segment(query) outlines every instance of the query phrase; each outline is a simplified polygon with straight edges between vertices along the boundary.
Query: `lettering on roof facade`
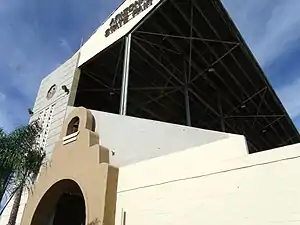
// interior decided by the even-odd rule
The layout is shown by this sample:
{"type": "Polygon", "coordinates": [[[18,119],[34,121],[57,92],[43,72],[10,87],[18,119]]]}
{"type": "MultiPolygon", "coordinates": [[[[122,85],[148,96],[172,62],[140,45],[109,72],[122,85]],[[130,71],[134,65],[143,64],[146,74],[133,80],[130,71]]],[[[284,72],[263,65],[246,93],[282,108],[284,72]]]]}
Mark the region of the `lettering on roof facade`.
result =
{"type": "Polygon", "coordinates": [[[112,18],[108,29],[105,32],[105,37],[107,37],[113,33],[127,23],[132,19],[148,8],[153,4],[153,0],[136,0],[135,2],[131,4],[122,11],[112,18]]]}

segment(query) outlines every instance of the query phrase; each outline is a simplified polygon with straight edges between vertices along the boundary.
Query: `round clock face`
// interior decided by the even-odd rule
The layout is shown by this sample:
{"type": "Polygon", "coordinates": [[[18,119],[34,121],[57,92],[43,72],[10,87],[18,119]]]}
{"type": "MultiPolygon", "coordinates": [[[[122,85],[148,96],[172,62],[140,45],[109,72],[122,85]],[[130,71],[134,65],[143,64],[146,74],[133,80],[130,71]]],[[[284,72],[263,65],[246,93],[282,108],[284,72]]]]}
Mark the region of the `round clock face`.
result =
{"type": "Polygon", "coordinates": [[[55,84],[51,86],[47,93],[46,99],[47,98],[48,100],[51,99],[54,95],[56,91],[57,87],[55,84]]]}

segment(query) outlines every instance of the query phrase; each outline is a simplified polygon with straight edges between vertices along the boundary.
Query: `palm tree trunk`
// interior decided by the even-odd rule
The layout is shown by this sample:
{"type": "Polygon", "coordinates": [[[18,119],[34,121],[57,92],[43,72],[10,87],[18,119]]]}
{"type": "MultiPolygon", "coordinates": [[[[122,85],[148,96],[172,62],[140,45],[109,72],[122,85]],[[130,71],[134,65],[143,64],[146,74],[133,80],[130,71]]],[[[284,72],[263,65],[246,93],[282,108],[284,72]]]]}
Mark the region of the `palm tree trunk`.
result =
{"type": "Polygon", "coordinates": [[[16,223],[16,221],[17,217],[20,204],[23,190],[23,185],[21,185],[19,189],[16,192],[14,200],[12,209],[10,215],[9,220],[7,225],[15,225],[16,223]]]}

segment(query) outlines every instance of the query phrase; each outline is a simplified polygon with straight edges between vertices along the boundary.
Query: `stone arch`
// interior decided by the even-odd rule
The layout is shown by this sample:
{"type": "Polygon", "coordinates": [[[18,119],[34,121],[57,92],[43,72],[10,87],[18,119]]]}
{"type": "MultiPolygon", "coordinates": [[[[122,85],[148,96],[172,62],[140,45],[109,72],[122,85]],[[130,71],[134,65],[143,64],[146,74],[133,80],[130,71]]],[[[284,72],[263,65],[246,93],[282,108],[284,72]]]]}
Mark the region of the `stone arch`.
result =
{"type": "MultiPolygon", "coordinates": [[[[86,218],[87,208],[86,203],[83,192],[78,184],[74,180],[68,179],[64,179],[57,182],[50,187],[45,193],[39,202],[31,220],[31,225],[60,225],[67,224],[62,221],[60,216],[58,212],[59,210],[59,204],[61,209],[63,206],[63,202],[61,205],[62,198],[66,198],[67,195],[72,196],[75,198],[82,199],[80,203],[83,204],[79,210],[79,211],[74,212],[73,216],[70,216],[71,224],[77,225],[86,224],[86,218]]],[[[67,204],[71,207],[66,210],[78,209],[78,207],[74,209],[74,204],[67,204]]],[[[69,219],[65,211],[63,220],[69,219]]]]}

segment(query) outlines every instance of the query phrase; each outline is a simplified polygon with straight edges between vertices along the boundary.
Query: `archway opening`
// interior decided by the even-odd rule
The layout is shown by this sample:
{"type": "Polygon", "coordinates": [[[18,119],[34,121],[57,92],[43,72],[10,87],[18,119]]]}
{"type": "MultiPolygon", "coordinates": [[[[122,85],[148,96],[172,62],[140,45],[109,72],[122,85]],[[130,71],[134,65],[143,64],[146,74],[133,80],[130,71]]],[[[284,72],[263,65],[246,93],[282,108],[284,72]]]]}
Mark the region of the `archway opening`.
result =
{"type": "Polygon", "coordinates": [[[54,225],[84,225],[85,223],[85,210],[84,199],[82,195],[80,195],[69,193],[63,193],[59,199],[58,203],[57,203],[54,215],[53,224],[54,225]]]}
{"type": "Polygon", "coordinates": [[[75,181],[66,179],[67,180],[62,180],[54,184],[44,195],[40,201],[36,209],[32,219],[31,225],[38,225],[42,224],[53,225],[85,225],[86,216],[85,207],[85,203],[83,195],[81,189],[75,181]]]}

